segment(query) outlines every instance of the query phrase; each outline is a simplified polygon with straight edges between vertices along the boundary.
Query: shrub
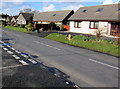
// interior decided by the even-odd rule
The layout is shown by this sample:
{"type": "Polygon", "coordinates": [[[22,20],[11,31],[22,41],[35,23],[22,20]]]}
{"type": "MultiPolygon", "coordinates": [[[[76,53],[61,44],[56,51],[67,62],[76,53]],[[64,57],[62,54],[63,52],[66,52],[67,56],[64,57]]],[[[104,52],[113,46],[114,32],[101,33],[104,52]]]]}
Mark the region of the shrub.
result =
{"type": "Polygon", "coordinates": [[[29,24],[24,27],[28,30],[26,31],[33,31],[34,27],[33,28],[33,24],[29,23],[29,24]]]}
{"type": "Polygon", "coordinates": [[[14,27],[18,27],[19,25],[18,24],[14,24],[14,27]]]}
{"type": "Polygon", "coordinates": [[[20,28],[25,28],[25,25],[22,25],[21,23],[20,28]]]}
{"type": "Polygon", "coordinates": [[[10,22],[10,26],[14,26],[16,24],[14,22],[10,22]]]}
{"type": "Polygon", "coordinates": [[[63,31],[63,28],[65,30],[63,25],[62,24],[58,24],[56,25],[60,28],[58,29],[63,31]]]}
{"type": "Polygon", "coordinates": [[[104,28],[100,28],[96,30],[95,29],[95,34],[98,39],[99,41],[102,35],[108,33],[106,32],[107,26],[102,27],[104,28]]]}
{"type": "Polygon", "coordinates": [[[90,40],[89,37],[87,37],[85,36],[81,38],[85,41],[89,41],[90,40]]]}
{"type": "Polygon", "coordinates": [[[56,24],[54,22],[50,22],[49,27],[50,25],[50,30],[54,30],[56,28],[56,24]]]}

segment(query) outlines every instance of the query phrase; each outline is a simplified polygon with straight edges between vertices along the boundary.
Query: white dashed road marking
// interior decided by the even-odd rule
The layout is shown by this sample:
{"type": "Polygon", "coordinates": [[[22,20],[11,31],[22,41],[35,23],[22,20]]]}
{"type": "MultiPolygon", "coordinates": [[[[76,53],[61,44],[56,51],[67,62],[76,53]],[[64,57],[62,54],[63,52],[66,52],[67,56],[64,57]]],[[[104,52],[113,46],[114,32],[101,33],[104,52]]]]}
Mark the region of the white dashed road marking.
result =
{"type": "Polygon", "coordinates": [[[99,61],[88,58],[88,60],[93,61],[93,62],[101,64],[115,69],[120,70],[120,68],[116,67],[113,66],[99,61]]]}
{"type": "Polygon", "coordinates": [[[6,48],[2,48],[7,51],[9,49],[6,48]]]}
{"type": "Polygon", "coordinates": [[[10,48],[13,50],[15,50],[15,48],[10,48]]]}
{"type": "Polygon", "coordinates": [[[6,51],[10,54],[12,54],[14,53],[10,51],[6,51]]]}
{"type": "MultiPolygon", "coordinates": [[[[20,57],[16,55],[15,56],[13,52],[8,50],[7,48],[2,48],[8,52],[6,53],[13,54],[12,56],[16,59],[20,59],[20,57]]],[[[21,66],[21,65],[18,65],[14,66],[2,67],[0,69],[4,69],[16,67],[21,66]]],[[[23,60],[18,60],[21,64],[22,62],[22,65],[29,65],[28,63],[23,60]]],[[[15,48],[12,47],[8,45],[6,46],[9,47],[11,47],[12,51],[13,50],[15,50],[16,54],[17,53],[22,53],[20,51],[16,50],[15,49],[15,48]]],[[[36,64],[37,62],[36,61],[32,59],[28,59],[31,63],[36,64]]],[[[29,56],[22,54],[20,55],[26,58],[30,57],[29,56]]],[[[3,46],[1,45],[1,47],[5,47],[3,46]]]]}
{"type": "Polygon", "coordinates": [[[21,58],[16,55],[11,55],[16,59],[20,59],[21,58]]]}
{"type": "Polygon", "coordinates": [[[15,52],[20,53],[22,53],[17,50],[15,50],[15,52]]]}
{"type": "Polygon", "coordinates": [[[23,57],[28,58],[28,56],[23,54],[21,54],[23,57]]]}
{"type": "Polygon", "coordinates": [[[5,67],[0,67],[0,70],[3,69],[13,68],[21,66],[24,66],[22,65],[17,65],[13,66],[9,66],[5,67]]]}
{"type": "Polygon", "coordinates": [[[32,59],[27,59],[34,64],[38,63],[36,61],[32,59]]]}
{"type": "Polygon", "coordinates": [[[12,47],[8,45],[7,45],[7,47],[12,47]]]}
{"type": "Polygon", "coordinates": [[[28,63],[24,62],[26,61],[20,60],[18,61],[24,65],[28,65],[28,63]]]}
{"type": "Polygon", "coordinates": [[[49,47],[53,48],[57,50],[62,50],[56,47],[54,47],[52,46],[41,42],[35,41],[35,42],[43,45],[49,47]]]}

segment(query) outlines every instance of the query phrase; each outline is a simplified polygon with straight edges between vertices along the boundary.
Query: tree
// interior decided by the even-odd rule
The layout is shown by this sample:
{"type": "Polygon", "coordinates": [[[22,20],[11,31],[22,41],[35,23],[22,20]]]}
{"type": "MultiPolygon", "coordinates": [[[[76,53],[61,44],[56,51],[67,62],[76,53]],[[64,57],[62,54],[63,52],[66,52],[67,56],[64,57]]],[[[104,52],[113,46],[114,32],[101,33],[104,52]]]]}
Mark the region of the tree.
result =
{"type": "Polygon", "coordinates": [[[34,22],[33,21],[33,16],[31,16],[28,21],[30,23],[34,22]]]}
{"type": "Polygon", "coordinates": [[[50,22],[49,26],[50,24],[50,30],[54,30],[52,29],[56,28],[56,24],[54,22],[50,22]]]}
{"type": "Polygon", "coordinates": [[[94,31],[96,36],[98,39],[99,41],[100,39],[103,34],[107,34],[107,30],[106,32],[107,28],[107,26],[105,26],[103,27],[98,29],[94,31]]]}

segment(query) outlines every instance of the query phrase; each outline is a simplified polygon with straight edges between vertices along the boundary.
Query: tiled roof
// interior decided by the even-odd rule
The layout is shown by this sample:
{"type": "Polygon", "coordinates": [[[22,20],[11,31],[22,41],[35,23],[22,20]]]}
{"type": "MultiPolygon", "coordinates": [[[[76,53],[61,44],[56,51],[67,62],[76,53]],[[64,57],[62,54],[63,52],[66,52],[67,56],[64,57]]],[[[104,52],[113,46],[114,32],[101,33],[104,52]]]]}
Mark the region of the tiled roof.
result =
{"type": "Polygon", "coordinates": [[[120,10],[117,9],[120,9],[120,3],[118,4],[114,4],[104,5],[94,6],[82,7],[78,10],[77,10],[75,14],[68,19],[71,20],[98,20],[101,21],[99,20],[104,21],[120,21],[120,18],[118,18],[120,14],[120,10]]]}
{"type": "Polygon", "coordinates": [[[25,19],[25,20],[29,20],[30,17],[33,17],[34,14],[32,13],[21,13],[25,19]]]}
{"type": "Polygon", "coordinates": [[[61,11],[56,11],[42,12],[34,14],[33,20],[36,21],[54,21],[52,22],[59,21],[63,21],[71,12],[75,13],[74,12],[73,10],[65,10],[61,11]]]}
{"type": "Polygon", "coordinates": [[[13,16],[15,19],[15,21],[18,17],[19,16],[13,16]]]}

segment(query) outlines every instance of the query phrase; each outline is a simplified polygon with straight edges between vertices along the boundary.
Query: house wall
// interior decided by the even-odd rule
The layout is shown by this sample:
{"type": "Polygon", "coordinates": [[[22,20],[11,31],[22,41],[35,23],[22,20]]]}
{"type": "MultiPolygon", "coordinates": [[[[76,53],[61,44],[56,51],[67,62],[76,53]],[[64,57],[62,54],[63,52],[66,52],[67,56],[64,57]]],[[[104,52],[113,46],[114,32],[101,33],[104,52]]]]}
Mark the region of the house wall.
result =
{"type": "Polygon", "coordinates": [[[12,17],[11,22],[15,22],[16,24],[16,21],[14,17],[13,19],[12,17]]]}
{"type": "Polygon", "coordinates": [[[91,21],[82,21],[81,24],[81,28],[75,28],[74,25],[74,21],[70,21],[70,31],[72,32],[76,32],[86,34],[95,34],[95,31],[99,30],[97,29],[101,29],[104,31],[101,33],[109,35],[110,33],[110,23],[106,22],[99,22],[99,26],[98,27],[100,28],[96,29],[91,29],[89,28],[90,22],[91,21]]]}
{"type": "Polygon", "coordinates": [[[26,21],[22,15],[20,14],[18,18],[17,19],[17,24],[21,24],[25,25],[26,23],[26,21]]]}
{"type": "Polygon", "coordinates": [[[111,25],[110,21],[108,24],[108,35],[110,35],[111,25]]]}

